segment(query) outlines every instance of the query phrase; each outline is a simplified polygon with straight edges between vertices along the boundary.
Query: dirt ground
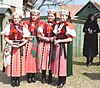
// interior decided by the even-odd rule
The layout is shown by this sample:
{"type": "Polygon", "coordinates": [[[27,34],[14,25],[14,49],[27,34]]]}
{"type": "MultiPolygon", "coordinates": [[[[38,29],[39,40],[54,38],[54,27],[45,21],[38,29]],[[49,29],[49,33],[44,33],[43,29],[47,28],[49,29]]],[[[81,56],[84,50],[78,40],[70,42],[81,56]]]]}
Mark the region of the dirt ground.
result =
{"type": "MultiPolygon", "coordinates": [[[[66,83],[63,88],[100,88],[100,67],[98,65],[98,57],[96,58],[94,58],[94,62],[92,66],[88,67],[85,66],[85,61],[84,57],[80,58],[73,58],[73,75],[67,78],[66,83]]],[[[39,81],[41,80],[36,81],[36,83],[32,83],[30,84],[26,82],[26,77],[23,77],[19,80],[21,80],[20,86],[18,88],[56,88],[56,86],[54,86],[46,84],[43,84],[39,81]]],[[[10,78],[5,75],[2,71],[2,54],[0,54],[0,88],[12,88],[10,84],[10,78]]],[[[40,75],[40,73],[38,77],[38,74],[36,78],[37,78],[38,80],[40,75]]],[[[53,79],[55,83],[56,80],[57,79],[53,79]]],[[[18,87],[14,87],[16,88],[18,87]]]]}

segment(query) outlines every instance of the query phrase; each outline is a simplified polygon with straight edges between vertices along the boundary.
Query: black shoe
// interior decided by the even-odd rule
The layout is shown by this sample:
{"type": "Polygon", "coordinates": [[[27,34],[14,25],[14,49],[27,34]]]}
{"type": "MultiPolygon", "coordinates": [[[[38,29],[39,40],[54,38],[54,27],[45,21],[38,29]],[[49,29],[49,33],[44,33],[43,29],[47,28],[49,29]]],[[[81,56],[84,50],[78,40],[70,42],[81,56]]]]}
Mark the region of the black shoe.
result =
{"type": "Polygon", "coordinates": [[[63,84],[64,86],[66,83],[66,81],[64,81],[63,84]]]}
{"type": "Polygon", "coordinates": [[[89,62],[89,66],[93,65],[92,64],[92,62],[89,62]]]}
{"type": "Polygon", "coordinates": [[[20,78],[16,79],[15,84],[15,86],[18,86],[16,87],[20,86],[20,82],[19,79],[20,78]]]}
{"type": "Polygon", "coordinates": [[[42,84],[45,84],[46,81],[45,78],[42,78],[42,82],[41,80],[42,84]]]}
{"type": "Polygon", "coordinates": [[[31,74],[29,73],[27,73],[27,82],[30,83],[32,82],[31,78],[31,74]]]}
{"type": "Polygon", "coordinates": [[[27,82],[30,83],[32,82],[31,78],[27,78],[27,82]]]}
{"type": "Polygon", "coordinates": [[[61,83],[57,85],[57,88],[61,88],[65,85],[62,83],[61,83]]]}
{"type": "Polygon", "coordinates": [[[100,65],[100,61],[98,65],[99,67],[100,65]]]}
{"type": "Polygon", "coordinates": [[[89,65],[89,63],[86,63],[87,68],[89,65]]]}
{"type": "Polygon", "coordinates": [[[53,71],[49,70],[48,80],[48,84],[51,84],[52,82],[52,72],[53,71]]]}
{"type": "Polygon", "coordinates": [[[32,73],[31,76],[32,74],[31,80],[34,84],[36,82],[35,75],[36,73],[32,73]]]}
{"type": "Polygon", "coordinates": [[[36,81],[34,77],[32,77],[31,80],[34,84],[36,81]]]}
{"type": "Polygon", "coordinates": [[[15,83],[16,85],[15,80],[16,79],[12,79],[11,82],[11,86],[14,87],[15,87],[15,83]]]}

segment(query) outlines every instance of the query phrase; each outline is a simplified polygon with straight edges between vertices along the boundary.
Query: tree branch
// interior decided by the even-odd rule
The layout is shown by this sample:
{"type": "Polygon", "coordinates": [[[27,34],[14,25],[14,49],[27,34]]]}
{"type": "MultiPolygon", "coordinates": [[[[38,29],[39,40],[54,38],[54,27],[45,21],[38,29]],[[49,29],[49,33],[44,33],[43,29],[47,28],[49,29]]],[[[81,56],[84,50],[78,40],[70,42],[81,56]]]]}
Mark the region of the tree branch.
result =
{"type": "Polygon", "coordinates": [[[41,4],[38,8],[38,10],[39,10],[46,0],[43,0],[41,4]]]}

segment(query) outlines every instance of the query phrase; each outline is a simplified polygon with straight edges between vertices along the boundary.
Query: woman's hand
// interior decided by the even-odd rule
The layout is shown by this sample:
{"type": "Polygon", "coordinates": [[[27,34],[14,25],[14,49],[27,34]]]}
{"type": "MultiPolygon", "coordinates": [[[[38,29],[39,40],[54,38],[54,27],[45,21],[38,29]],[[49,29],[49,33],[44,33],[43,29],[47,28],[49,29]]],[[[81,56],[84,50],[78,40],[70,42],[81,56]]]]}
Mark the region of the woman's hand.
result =
{"type": "Polygon", "coordinates": [[[10,45],[15,48],[19,48],[19,45],[14,44],[10,45]]]}
{"type": "Polygon", "coordinates": [[[45,38],[45,41],[48,42],[50,41],[50,38],[45,38]]]}
{"type": "Polygon", "coordinates": [[[93,31],[91,30],[90,29],[89,34],[93,34],[93,31]]]}
{"type": "Polygon", "coordinates": [[[31,37],[28,39],[31,41],[34,39],[31,37]]]}
{"type": "Polygon", "coordinates": [[[97,30],[92,31],[95,33],[96,31],[97,30]]]}
{"type": "Polygon", "coordinates": [[[49,38],[51,43],[52,42],[54,41],[54,38],[53,37],[49,38]]]}
{"type": "Polygon", "coordinates": [[[54,44],[56,45],[60,43],[60,40],[54,40],[54,44]]]}
{"type": "Polygon", "coordinates": [[[52,43],[55,39],[56,41],[56,36],[52,37],[51,36],[50,40],[52,43]]]}
{"type": "Polygon", "coordinates": [[[26,44],[28,40],[23,39],[23,42],[22,43],[18,45],[20,47],[26,44]]]}

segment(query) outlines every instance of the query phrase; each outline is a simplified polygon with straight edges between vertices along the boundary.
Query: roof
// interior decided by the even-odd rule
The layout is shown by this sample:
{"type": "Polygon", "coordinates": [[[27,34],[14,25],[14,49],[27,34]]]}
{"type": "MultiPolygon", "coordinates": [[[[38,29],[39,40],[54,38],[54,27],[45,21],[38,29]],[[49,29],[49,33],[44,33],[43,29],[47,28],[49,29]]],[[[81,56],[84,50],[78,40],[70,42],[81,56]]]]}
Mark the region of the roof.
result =
{"type": "MultiPolygon", "coordinates": [[[[71,16],[73,19],[76,15],[77,17],[77,14],[81,12],[89,3],[91,3],[96,7],[98,11],[100,11],[100,2],[89,1],[86,5],[76,5],[78,4],[70,5],[71,4],[60,6],[61,9],[69,10],[71,14],[71,16]]],[[[99,12],[98,15],[99,14],[100,14],[99,12]]]]}
{"type": "Polygon", "coordinates": [[[100,12],[100,2],[93,2],[93,4],[100,12]]]}
{"type": "Polygon", "coordinates": [[[70,11],[71,14],[70,14],[73,19],[74,17],[76,12],[80,10],[83,6],[84,5],[73,5],[67,4],[69,5],[60,6],[61,9],[65,9],[70,11]]]}
{"type": "Polygon", "coordinates": [[[81,9],[74,14],[77,16],[78,16],[79,12],[80,14],[82,10],[86,8],[89,4],[92,4],[94,7],[95,5],[96,11],[94,11],[94,14],[97,10],[97,14],[100,10],[100,2],[90,1],[85,5],[84,5],[81,9]]]}
{"type": "Polygon", "coordinates": [[[5,14],[8,10],[11,14],[12,12],[10,8],[0,8],[0,14],[4,15],[2,14],[6,15],[5,14]]]}

